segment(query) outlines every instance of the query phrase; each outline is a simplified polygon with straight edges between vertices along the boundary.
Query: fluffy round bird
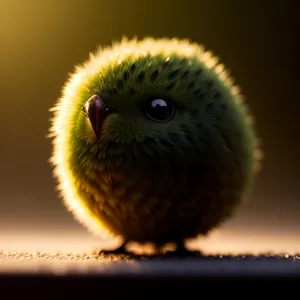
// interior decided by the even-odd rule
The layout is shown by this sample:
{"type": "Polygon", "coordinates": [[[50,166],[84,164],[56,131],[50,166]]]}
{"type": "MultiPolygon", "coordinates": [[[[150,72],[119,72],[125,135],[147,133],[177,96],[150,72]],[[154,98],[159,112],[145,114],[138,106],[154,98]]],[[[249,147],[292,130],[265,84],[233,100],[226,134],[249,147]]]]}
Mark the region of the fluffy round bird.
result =
{"type": "Polygon", "coordinates": [[[77,66],[65,84],[61,96],[52,109],[53,113],[50,135],[53,139],[53,152],[50,160],[58,183],[58,189],[66,206],[79,222],[96,235],[108,234],[122,239],[121,247],[106,252],[123,253],[128,242],[151,243],[160,248],[168,243],[175,243],[177,247],[174,253],[183,254],[191,253],[185,246],[185,240],[205,235],[231,217],[250,191],[261,157],[253,124],[253,119],[244,103],[239,87],[235,85],[227,70],[210,51],[206,51],[203,46],[188,40],[173,38],[123,39],[109,47],[101,48],[90,56],[82,65],[77,66]]]}

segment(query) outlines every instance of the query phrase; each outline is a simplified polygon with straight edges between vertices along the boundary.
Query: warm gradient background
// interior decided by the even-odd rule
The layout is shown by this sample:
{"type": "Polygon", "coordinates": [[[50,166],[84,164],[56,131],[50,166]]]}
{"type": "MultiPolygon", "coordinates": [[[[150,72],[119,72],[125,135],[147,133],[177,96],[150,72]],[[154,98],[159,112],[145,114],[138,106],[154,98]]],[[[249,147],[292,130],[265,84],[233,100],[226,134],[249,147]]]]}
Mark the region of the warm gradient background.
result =
{"type": "Polygon", "coordinates": [[[101,245],[101,241],[87,233],[65,210],[55,191],[55,183],[47,160],[51,152],[51,142],[45,138],[48,130],[50,114],[48,110],[60,95],[61,88],[74,65],[86,59],[90,51],[94,51],[98,45],[109,45],[112,40],[118,40],[122,35],[143,37],[149,35],[157,37],[172,36],[187,37],[206,46],[218,54],[242,87],[257,121],[257,132],[262,139],[265,156],[264,166],[249,202],[239,212],[236,217],[198,245],[209,251],[300,251],[300,243],[299,106],[299,71],[296,67],[296,40],[300,34],[296,30],[296,11],[290,0],[274,1],[266,0],[238,1],[186,1],[94,0],[0,0],[0,101],[1,105],[0,126],[0,249],[65,250],[89,249],[101,245]]]}

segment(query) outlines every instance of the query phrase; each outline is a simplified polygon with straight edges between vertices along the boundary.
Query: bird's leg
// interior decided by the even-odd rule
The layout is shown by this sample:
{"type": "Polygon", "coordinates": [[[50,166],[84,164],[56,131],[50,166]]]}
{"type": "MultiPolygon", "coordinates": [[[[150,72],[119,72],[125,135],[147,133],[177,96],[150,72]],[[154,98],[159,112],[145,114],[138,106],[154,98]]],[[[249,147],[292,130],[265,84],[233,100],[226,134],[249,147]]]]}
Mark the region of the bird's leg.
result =
{"type": "Polygon", "coordinates": [[[202,255],[200,251],[191,251],[186,248],[183,241],[178,241],[177,243],[176,241],[177,247],[175,251],[170,251],[166,253],[166,256],[178,256],[182,257],[193,256],[200,256],[202,255]]]}
{"type": "Polygon", "coordinates": [[[112,254],[133,254],[130,252],[126,251],[126,249],[125,249],[128,242],[126,241],[122,243],[118,248],[110,250],[101,250],[99,254],[109,255],[112,254]]]}

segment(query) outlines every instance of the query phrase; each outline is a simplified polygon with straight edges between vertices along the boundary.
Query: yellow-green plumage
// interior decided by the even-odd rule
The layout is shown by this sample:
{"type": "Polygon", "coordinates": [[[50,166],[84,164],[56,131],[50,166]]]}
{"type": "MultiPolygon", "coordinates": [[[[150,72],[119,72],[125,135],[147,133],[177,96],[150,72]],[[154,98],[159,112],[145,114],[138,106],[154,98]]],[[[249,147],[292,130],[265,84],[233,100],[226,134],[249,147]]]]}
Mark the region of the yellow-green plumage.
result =
{"type": "Polygon", "coordinates": [[[160,245],[170,242],[177,242],[208,232],[230,217],[245,197],[254,177],[259,155],[251,118],[243,105],[238,86],[234,86],[226,71],[209,52],[205,52],[202,47],[185,40],[148,38],[141,41],[123,39],[119,44],[100,50],[74,71],[64,88],[62,96],[53,109],[54,113],[51,130],[53,141],[53,155],[51,159],[63,198],[67,206],[80,222],[97,235],[106,231],[127,241],[150,242],[160,245]],[[83,113],[82,108],[92,96],[103,98],[105,103],[113,112],[103,118],[98,138],[88,117],[83,113]],[[154,121],[145,114],[145,104],[156,99],[162,99],[170,102],[175,112],[170,120],[163,122],[154,121]]]}

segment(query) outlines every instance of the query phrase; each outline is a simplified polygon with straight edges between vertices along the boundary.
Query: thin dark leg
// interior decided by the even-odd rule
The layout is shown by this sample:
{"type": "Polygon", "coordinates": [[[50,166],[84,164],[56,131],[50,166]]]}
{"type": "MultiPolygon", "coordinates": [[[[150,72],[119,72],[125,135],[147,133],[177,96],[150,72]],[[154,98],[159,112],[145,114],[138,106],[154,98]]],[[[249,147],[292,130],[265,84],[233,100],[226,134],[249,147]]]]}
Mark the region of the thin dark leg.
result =
{"type": "Polygon", "coordinates": [[[127,242],[126,240],[122,245],[115,249],[109,250],[101,250],[99,254],[103,254],[107,255],[114,254],[133,254],[130,252],[126,251],[125,246],[126,248],[127,242]]]}
{"type": "Polygon", "coordinates": [[[166,256],[185,257],[198,256],[202,256],[201,252],[199,251],[191,251],[186,248],[183,241],[179,241],[181,242],[177,242],[177,249],[174,251],[170,251],[166,253],[166,256]]]}

